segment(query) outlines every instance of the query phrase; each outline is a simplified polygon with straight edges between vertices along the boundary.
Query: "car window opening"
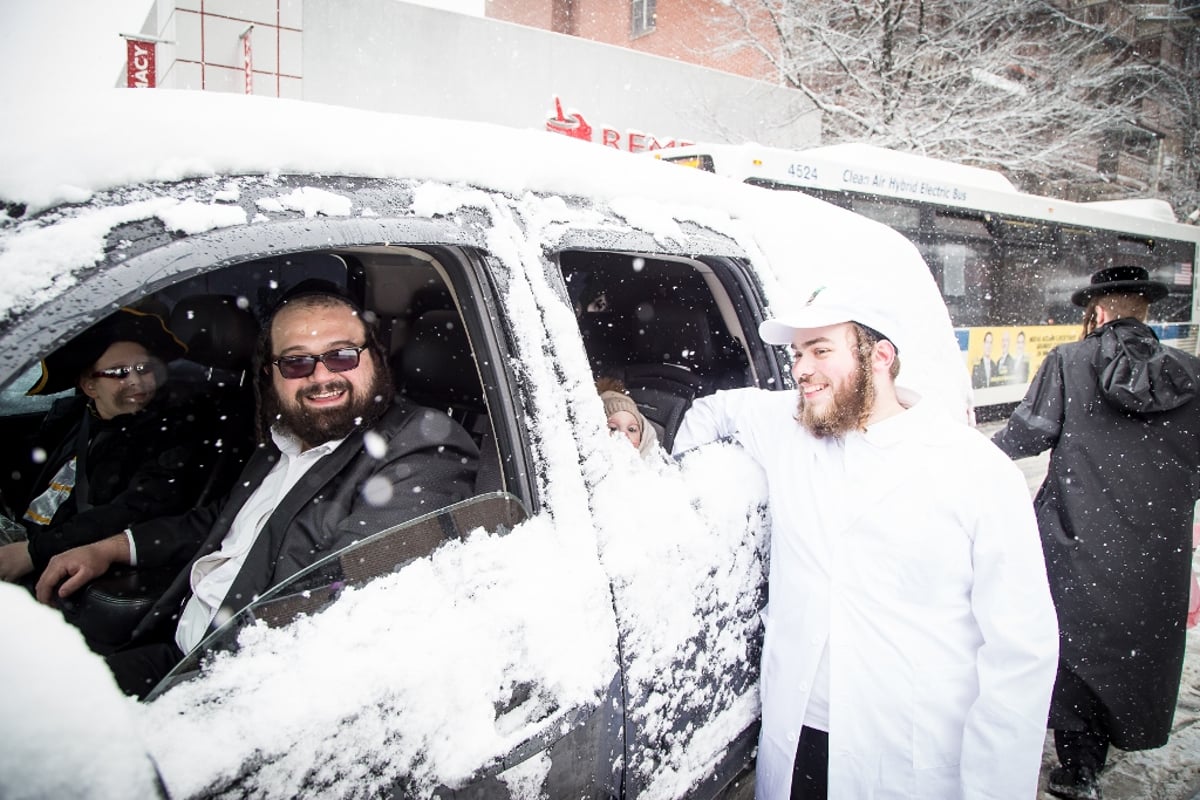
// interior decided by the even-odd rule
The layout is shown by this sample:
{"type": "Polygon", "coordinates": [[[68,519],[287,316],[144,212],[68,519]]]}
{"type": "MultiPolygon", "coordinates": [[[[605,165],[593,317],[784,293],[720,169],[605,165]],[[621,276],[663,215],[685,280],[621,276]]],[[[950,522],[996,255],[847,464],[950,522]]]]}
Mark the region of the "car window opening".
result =
{"type": "MultiPolygon", "coordinates": [[[[476,496],[506,490],[504,462],[494,431],[480,371],[452,278],[458,264],[448,267],[418,248],[387,247],[287,254],[217,269],[190,277],[136,302],[139,308],[156,313],[188,348],[185,356],[170,362],[162,389],[169,402],[192,408],[206,434],[193,456],[191,506],[205,505],[226,495],[256,446],[253,360],[262,318],[278,299],[301,282],[314,279],[333,284],[359,305],[378,330],[398,394],[417,404],[445,412],[466,429],[481,450],[475,489],[476,496]]],[[[108,653],[125,642],[134,626],[179,571],[177,565],[154,571],[116,567],[63,606],[66,616],[80,623],[94,650],[108,653]]],[[[12,436],[0,485],[4,498],[22,497],[42,469],[32,437],[48,410],[45,397],[24,397],[28,385],[14,383],[5,390],[5,404],[0,410],[0,425],[24,434],[12,436]]],[[[77,404],[76,390],[53,396],[59,404],[77,404]]],[[[36,381],[41,371],[35,366],[16,381],[36,381]]]]}
{"type": "Polygon", "coordinates": [[[740,331],[731,331],[730,322],[737,323],[728,299],[716,281],[708,281],[699,264],[633,254],[567,250],[559,255],[559,262],[576,316],[590,364],[597,379],[608,378],[621,382],[657,433],[659,441],[669,452],[682,418],[693,399],[723,389],[753,385],[753,373],[740,331]]]}

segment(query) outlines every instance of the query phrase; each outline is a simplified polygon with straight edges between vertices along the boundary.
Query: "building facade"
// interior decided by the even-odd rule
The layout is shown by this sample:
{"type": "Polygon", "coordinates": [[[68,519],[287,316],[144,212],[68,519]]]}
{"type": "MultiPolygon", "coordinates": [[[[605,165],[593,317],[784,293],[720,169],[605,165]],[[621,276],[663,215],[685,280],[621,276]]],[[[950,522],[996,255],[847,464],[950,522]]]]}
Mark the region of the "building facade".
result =
{"type": "MultiPolygon", "coordinates": [[[[142,31],[157,43],[150,86],[252,93],[397,112],[485,121],[516,127],[540,127],[634,153],[689,142],[751,142],[799,149],[822,143],[820,111],[800,93],[782,86],[769,47],[773,30],[761,16],[745,16],[750,4],[685,0],[428,0],[438,8],[388,0],[156,0],[142,31]]],[[[1068,181],[1047,176],[1012,174],[1025,188],[1080,201],[1178,193],[1170,181],[1200,181],[1200,167],[1190,174],[1179,166],[1200,164],[1200,1],[1184,0],[1134,3],[1123,0],[1055,0],[1058,6],[1108,33],[1100,58],[1156,64],[1194,100],[1193,107],[1153,94],[1141,102],[1135,124],[1114,124],[1103,140],[1077,153],[1082,172],[1068,181]]]]}
{"type": "Polygon", "coordinates": [[[552,29],[390,0],[156,0],[142,31],[154,48],[153,87],[249,93],[392,112],[488,122],[519,128],[542,128],[634,153],[698,141],[752,141],[800,149],[820,143],[819,114],[807,99],[782,87],[684,59],[560,33],[552,29]]]}

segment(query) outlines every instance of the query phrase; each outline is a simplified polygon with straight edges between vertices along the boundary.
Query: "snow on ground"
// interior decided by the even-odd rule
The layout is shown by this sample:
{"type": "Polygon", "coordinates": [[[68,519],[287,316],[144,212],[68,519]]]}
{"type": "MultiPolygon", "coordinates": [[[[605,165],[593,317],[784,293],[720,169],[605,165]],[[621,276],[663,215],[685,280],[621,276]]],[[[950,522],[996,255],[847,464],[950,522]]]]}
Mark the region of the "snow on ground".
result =
{"type": "MultiPolygon", "coordinates": [[[[1133,752],[1110,749],[1108,765],[1101,776],[1102,796],[1107,800],[1196,800],[1200,795],[1200,629],[1193,628],[1189,633],[1183,673],[1172,733],[1168,744],[1159,749],[1133,752]]],[[[1043,790],[1050,769],[1058,764],[1054,751],[1052,736],[1048,732],[1045,745],[1039,800],[1053,800],[1053,796],[1043,790]]]]}

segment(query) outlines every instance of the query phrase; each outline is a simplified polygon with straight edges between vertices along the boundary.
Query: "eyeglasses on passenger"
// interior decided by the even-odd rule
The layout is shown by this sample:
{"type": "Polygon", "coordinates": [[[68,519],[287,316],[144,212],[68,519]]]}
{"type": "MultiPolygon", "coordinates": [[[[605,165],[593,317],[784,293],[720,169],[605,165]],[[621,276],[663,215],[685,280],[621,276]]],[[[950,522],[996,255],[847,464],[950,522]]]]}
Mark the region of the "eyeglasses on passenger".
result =
{"type": "Polygon", "coordinates": [[[153,362],[141,362],[130,365],[124,365],[112,367],[95,371],[91,373],[90,377],[95,378],[107,378],[115,380],[126,380],[130,375],[135,373],[139,376],[153,374],[157,365],[153,362]]]}

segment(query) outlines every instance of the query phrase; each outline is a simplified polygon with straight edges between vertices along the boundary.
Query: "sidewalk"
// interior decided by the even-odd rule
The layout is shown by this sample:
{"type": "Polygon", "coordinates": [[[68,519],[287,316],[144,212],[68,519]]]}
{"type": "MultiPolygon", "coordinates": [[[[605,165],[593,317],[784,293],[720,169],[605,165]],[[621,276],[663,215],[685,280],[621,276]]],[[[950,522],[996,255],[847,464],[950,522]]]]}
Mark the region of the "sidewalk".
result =
{"type": "MultiPolygon", "coordinates": [[[[1108,764],[1101,776],[1101,788],[1103,800],[1200,800],[1200,626],[1189,631],[1183,673],[1171,737],[1167,745],[1155,750],[1128,752],[1110,748],[1108,764]]],[[[1044,477],[1048,462],[1048,454],[1016,461],[1025,474],[1032,494],[1036,493],[1044,477]]],[[[1044,788],[1050,769],[1057,764],[1051,734],[1047,733],[1038,800],[1055,800],[1044,788]]],[[[989,436],[1001,427],[1003,423],[986,423],[979,426],[980,431],[989,436]]]]}

